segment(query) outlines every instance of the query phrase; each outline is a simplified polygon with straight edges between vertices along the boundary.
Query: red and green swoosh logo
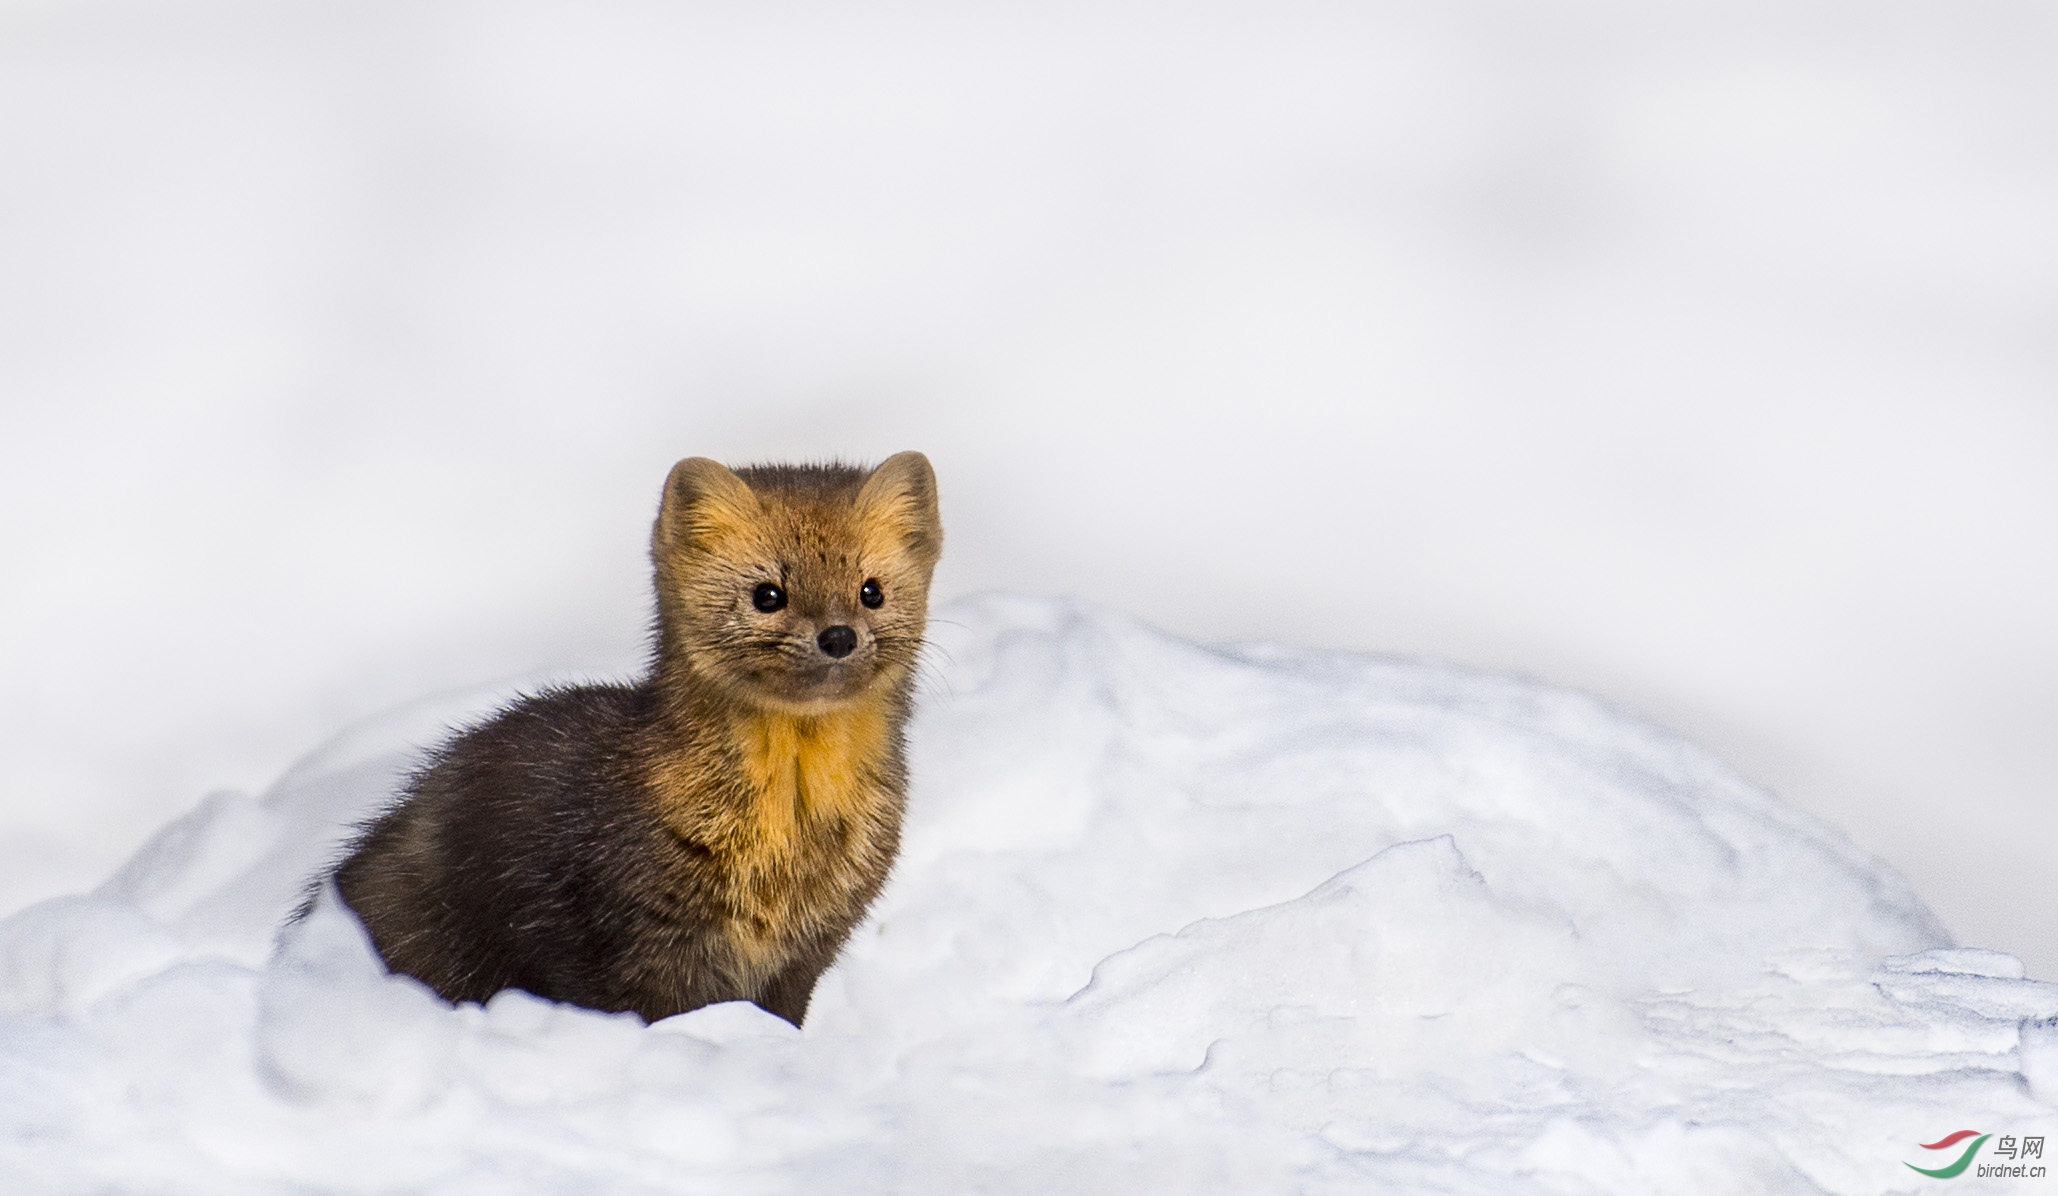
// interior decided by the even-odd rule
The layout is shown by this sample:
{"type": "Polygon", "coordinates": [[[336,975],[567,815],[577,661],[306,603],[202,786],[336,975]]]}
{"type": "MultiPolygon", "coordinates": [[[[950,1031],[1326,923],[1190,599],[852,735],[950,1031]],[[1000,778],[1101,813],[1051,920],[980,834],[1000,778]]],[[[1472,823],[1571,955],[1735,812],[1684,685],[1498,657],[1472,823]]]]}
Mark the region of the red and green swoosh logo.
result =
{"type": "Polygon", "coordinates": [[[1921,1144],[1922,1149],[1933,1151],[1946,1150],[1969,1138],[1974,1139],[1955,1161],[1939,1168],[1932,1169],[1919,1167],[1912,1163],[1905,1164],[1919,1173],[1936,1178],[1946,1179],[1955,1177],[1967,1169],[1979,1148],[1991,1136],[1969,1129],[1954,1132],[1933,1143],[1921,1144]]]}

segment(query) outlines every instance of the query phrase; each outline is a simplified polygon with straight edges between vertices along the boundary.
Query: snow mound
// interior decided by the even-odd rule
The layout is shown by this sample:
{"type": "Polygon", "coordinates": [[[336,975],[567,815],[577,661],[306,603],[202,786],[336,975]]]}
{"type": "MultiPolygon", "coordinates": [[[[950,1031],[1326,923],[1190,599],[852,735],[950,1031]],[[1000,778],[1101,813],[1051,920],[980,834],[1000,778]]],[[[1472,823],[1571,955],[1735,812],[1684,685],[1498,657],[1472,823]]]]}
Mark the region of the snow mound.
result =
{"type": "Polygon", "coordinates": [[[346,736],[297,766],[264,797],[210,796],[93,893],[42,903],[0,924],[0,1171],[16,1192],[291,1193],[1418,1191],[1464,1193],[1917,1191],[1920,1144],[1968,1124],[1996,1134],[2044,1134],[2058,1098],[2058,986],[2028,980],[2012,956],[1952,948],[1933,917],[1893,874],[1687,745],[1573,694],[1416,663],[1268,650],[1208,651],[1075,605],[985,598],[938,613],[935,664],[912,734],[915,783],[903,857],[873,916],[821,984],[804,1033],[743,1003],[702,1009],[652,1026],[506,992],[484,1006],[447,1007],[411,980],[385,976],[356,921],[325,891],[310,918],[279,935],[280,922],[356,820],[379,806],[438,729],[505,696],[423,707],[346,736]]]}

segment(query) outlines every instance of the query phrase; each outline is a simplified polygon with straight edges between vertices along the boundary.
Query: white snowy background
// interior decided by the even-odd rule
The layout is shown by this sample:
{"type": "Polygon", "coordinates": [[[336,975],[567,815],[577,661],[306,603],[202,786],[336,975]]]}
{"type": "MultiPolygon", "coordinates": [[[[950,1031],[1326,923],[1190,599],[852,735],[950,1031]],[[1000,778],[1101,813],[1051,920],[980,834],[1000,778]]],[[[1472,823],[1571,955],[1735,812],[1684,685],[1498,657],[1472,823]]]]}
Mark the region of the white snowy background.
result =
{"type": "Polygon", "coordinates": [[[627,667],[641,650],[647,523],[665,466],[693,452],[734,460],[928,451],[944,484],[950,543],[938,590],[1083,595],[1200,642],[1265,641],[1423,656],[1550,679],[1681,732],[1894,864],[1958,936],[2058,971],[2058,69],[2058,14],[2039,0],[1908,3],[818,4],[13,0],[0,6],[0,909],[86,886],[209,789],[257,790],[335,729],[407,700],[556,665],[627,667]]]}
{"type": "MultiPolygon", "coordinates": [[[[2058,14],[2042,3],[1012,5],[34,2],[0,3],[0,913],[92,887],[210,791],[263,792],[309,749],[393,708],[558,667],[605,674],[635,667],[648,603],[644,539],[664,468],[689,452],[736,461],[926,450],[940,472],[949,540],[938,593],[1073,594],[1191,641],[1370,651],[1539,677],[1681,734],[1892,866],[1926,905],[1861,910],[1836,895],[1895,881],[1801,820],[1794,885],[1651,898],[1653,914],[1745,928],[1733,965],[1754,967],[1780,905],[1821,910],[1838,950],[1674,1009],[1534,925],[1598,899],[1383,807],[1268,822],[1311,853],[1185,874],[1179,852],[1253,833],[1176,804],[1111,807],[1116,825],[1169,810],[1164,907],[1138,899],[1033,956],[1033,977],[983,958],[954,989],[1060,1000],[1121,949],[1207,916],[1227,920],[1127,958],[1073,1018],[932,1051],[972,1092],[1048,1049],[1088,1069],[1030,1089],[1055,1101],[1145,1082],[1108,1115],[1186,1166],[1210,1165],[1150,1119],[1231,1117],[1249,1059],[1344,1050],[1236,983],[1148,984],[1234,941],[1322,942],[1322,881],[1436,910],[1395,958],[1434,951],[1435,931],[1530,952],[1502,990],[1445,1013],[1534,1031],[1526,1055],[1465,1037],[1459,1076],[1391,1059],[1323,1139],[1383,1177],[1509,1191],[1513,1176],[1573,1175],[1570,1190],[1704,1190],[1743,1159],[1759,1190],[1879,1191],[1934,1109],[2022,1119],[2019,1076],[2058,1065],[2010,1037],[2051,1000],[1999,954],[1911,955],[1949,938],[2058,972],[2058,139],[2058,14]],[[1202,1089],[1150,1099],[1153,1067],[1192,1065],[1186,1041],[1112,1060],[1094,1050],[1164,1015],[1269,1026],[1202,1089]],[[1777,1074],[1774,1105],[1669,1121],[1663,1094],[1604,1099],[1629,1041],[1671,1059],[1686,1090],[1777,1074]],[[1816,1074],[1829,1056],[1969,1087],[1838,1086],[1816,1074]],[[1538,1012],[1525,987],[1572,973],[1601,995],[1591,1012],[1538,1012]],[[1382,1102],[1442,1094],[1457,1103],[1410,1126],[1382,1102]],[[1801,1034],[1794,1068],[1738,1044],[1801,1034]]],[[[95,899],[14,922],[0,968],[0,1014],[76,1013],[99,1072],[68,1038],[10,1037],[0,1123],[31,1141],[74,1143],[9,1101],[33,1089],[91,1123],[124,1090],[149,1114],[102,1126],[108,1171],[202,1143],[234,1154],[252,1123],[304,1148],[320,1119],[270,1124],[238,1083],[297,1076],[323,1118],[352,1100],[521,1102],[607,1034],[508,1003],[459,1026],[408,1014],[460,1062],[416,1072],[305,1054],[273,974],[205,972],[262,957],[262,900],[208,922],[209,893],[306,857],[304,792],[375,798],[364,776],[308,766],[264,805],[218,796],[95,899]],[[177,1079],[215,1031],[260,1061],[231,1078],[177,1079]],[[130,1041],[154,1026],[183,1027],[190,1050],[130,1041]],[[496,1033],[547,1056],[509,1064],[496,1033]]],[[[1045,700],[932,714],[931,852],[1058,849],[1098,824],[1060,810],[952,824],[946,795],[982,793],[971,747],[1059,701],[1085,712],[1037,735],[1097,759],[1158,707],[1106,697],[1156,668],[1266,702],[1259,678],[1205,669],[1108,614],[1089,614],[1013,684],[1045,700]]],[[[812,1075],[841,1095],[865,1092],[867,1040],[930,1058],[877,994],[838,990],[812,1075]]],[[[1288,789],[1304,729],[1375,684],[1187,726],[1269,734],[1288,789]]],[[[947,1115],[899,1093],[842,1107],[844,1141],[874,1144],[879,1185],[903,1177],[873,1129],[947,1115]]],[[[1714,804],[1759,800],[1699,758],[1665,775],[1714,804]]],[[[962,899],[945,868],[897,906],[916,928],[962,899]]],[[[1222,1166],[1292,1159],[1314,1105],[1284,1104],[1279,1143],[1222,1166]]],[[[963,616],[967,660],[1000,652],[1009,618],[963,616]]],[[[920,934],[857,960],[890,979],[923,960],[920,934]]],[[[318,921],[307,968],[344,967],[349,937],[318,921]]],[[[1022,903],[966,917],[981,932],[1032,937],[1022,903]]],[[[1542,776],[1502,817],[1564,813],[1542,776]]],[[[910,1175],[947,1186],[983,1172],[962,1157],[910,1175]]],[[[1665,856],[1683,840],[1622,824],[1608,832],[1665,856]]],[[[288,1162],[353,1155],[348,1125],[288,1162]]],[[[1332,975],[1377,987],[1394,977],[1362,959],[1332,975]]],[[[979,1009],[922,1032],[988,1034],[979,1009]]],[[[608,1079],[578,1116],[612,1118],[608,1079]]],[[[1014,1148],[1074,1139],[1045,1122],[1014,1148]]],[[[699,1042],[764,1031],[703,1023],[699,1042]]],[[[193,1191],[232,1191],[196,1161],[193,1191]]],[[[1640,731],[1598,734],[1634,756],[1640,731]]]]}

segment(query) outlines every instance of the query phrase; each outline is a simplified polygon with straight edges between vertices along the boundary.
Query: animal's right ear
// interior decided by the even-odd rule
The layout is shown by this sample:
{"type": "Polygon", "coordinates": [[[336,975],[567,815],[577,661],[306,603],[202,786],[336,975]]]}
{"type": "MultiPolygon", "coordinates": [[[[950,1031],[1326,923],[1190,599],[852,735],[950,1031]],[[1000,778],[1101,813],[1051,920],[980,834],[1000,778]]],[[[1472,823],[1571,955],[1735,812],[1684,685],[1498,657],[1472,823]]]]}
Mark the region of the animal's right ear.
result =
{"type": "Polygon", "coordinates": [[[755,494],[740,476],[719,463],[705,457],[689,457],[676,463],[667,479],[653,538],[656,547],[678,547],[759,516],[763,508],[755,494]]]}

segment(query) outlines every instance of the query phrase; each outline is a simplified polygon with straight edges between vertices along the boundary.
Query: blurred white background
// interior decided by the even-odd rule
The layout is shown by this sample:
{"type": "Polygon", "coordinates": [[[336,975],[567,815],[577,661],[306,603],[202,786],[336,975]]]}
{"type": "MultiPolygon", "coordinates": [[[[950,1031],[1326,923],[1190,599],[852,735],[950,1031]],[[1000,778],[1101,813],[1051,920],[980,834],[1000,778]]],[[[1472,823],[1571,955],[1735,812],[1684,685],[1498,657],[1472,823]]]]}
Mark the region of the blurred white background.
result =
{"type": "Polygon", "coordinates": [[[1691,737],[1900,867],[1961,939],[2058,967],[2058,70],[2058,11],[2041,2],[1779,3],[942,4],[16,0],[0,5],[0,911],[93,883],[165,819],[219,786],[255,791],[327,735],[397,703],[553,666],[630,670],[642,655],[648,524],[665,467],[687,453],[745,461],[927,450],[942,478],[949,543],[938,589],[1080,594],[1200,641],[1263,640],[1435,657],[1581,687],[1691,737]]]}

